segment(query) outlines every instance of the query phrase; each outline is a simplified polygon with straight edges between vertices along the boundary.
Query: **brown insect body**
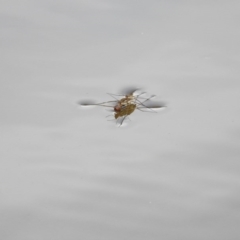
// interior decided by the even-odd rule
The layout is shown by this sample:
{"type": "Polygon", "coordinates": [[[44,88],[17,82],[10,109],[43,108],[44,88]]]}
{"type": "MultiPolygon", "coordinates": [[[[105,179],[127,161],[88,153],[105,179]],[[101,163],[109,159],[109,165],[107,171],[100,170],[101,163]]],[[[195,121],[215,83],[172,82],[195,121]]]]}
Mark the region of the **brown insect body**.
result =
{"type": "Polygon", "coordinates": [[[134,112],[135,108],[136,110],[136,105],[135,100],[133,95],[132,94],[130,95],[126,95],[125,97],[118,101],[117,105],[114,108],[115,114],[114,116],[116,120],[117,118],[127,116],[134,112]]]}
{"type": "Polygon", "coordinates": [[[136,104],[128,104],[127,106],[123,107],[122,107],[120,111],[115,112],[115,115],[114,116],[116,120],[117,118],[127,116],[134,112],[134,111],[136,108],[136,104]]]}

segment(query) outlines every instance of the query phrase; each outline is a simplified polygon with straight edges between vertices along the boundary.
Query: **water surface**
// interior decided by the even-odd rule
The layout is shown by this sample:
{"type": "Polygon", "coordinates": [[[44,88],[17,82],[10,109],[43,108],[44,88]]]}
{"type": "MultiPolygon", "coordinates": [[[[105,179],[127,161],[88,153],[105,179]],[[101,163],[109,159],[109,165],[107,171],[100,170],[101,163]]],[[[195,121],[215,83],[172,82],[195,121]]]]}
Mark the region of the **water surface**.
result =
{"type": "Polygon", "coordinates": [[[240,174],[239,77],[239,6],[238,2],[214,1],[181,1],[177,2],[157,1],[63,1],[56,2],[48,1],[39,1],[20,3],[16,1],[1,3],[1,84],[1,111],[0,126],[1,130],[0,187],[0,237],[5,240],[60,240],[154,239],[176,240],[239,239],[240,203],[240,174]],[[156,114],[134,112],[127,127],[119,128],[105,118],[109,113],[104,108],[82,109],[76,103],[82,99],[92,99],[100,102],[112,100],[106,93],[118,93],[123,87],[135,85],[156,96],[159,101],[166,101],[168,108],[156,114]]]}

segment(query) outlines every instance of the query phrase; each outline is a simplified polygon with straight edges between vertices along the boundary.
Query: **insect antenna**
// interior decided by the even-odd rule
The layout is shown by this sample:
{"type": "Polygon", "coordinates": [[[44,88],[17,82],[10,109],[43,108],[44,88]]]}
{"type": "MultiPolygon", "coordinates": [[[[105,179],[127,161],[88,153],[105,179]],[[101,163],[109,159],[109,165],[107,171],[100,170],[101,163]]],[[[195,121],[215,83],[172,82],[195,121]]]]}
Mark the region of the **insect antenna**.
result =
{"type": "MultiPolygon", "coordinates": [[[[156,95],[153,95],[147,98],[143,98],[143,99],[146,99],[143,102],[141,102],[137,99],[140,103],[143,103],[153,98],[153,97],[155,97],[156,95]]],[[[141,98],[142,98],[142,97],[141,98]]]]}
{"type": "Polygon", "coordinates": [[[145,93],[143,93],[141,94],[137,96],[136,95],[135,101],[141,104],[142,104],[147,101],[155,97],[157,95],[153,95],[151,96],[146,98],[142,97],[139,96],[145,93]],[[143,99],[145,100],[141,102],[139,99],[143,99]]]}
{"type": "Polygon", "coordinates": [[[156,96],[154,95],[146,99],[142,102],[137,99],[136,100],[137,104],[138,102],[137,106],[137,109],[144,112],[150,112],[148,111],[140,110],[146,108],[153,112],[154,113],[156,113],[156,111],[155,111],[150,107],[149,107],[144,104],[143,103],[149,100],[154,97],[156,96]],[[138,106],[143,106],[141,107],[138,106]]]}
{"type": "Polygon", "coordinates": [[[136,95],[136,98],[142,98],[144,97],[139,97],[142,95],[146,93],[147,92],[143,92],[140,94],[136,95]]]}
{"type": "Polygon", "coordinates": [[[117,95],[109,93],[106,93],[109,95],[113,98],[117,100],[118,101],[120,100],[114,96],[125,96],[123,95],[117,95]]]}

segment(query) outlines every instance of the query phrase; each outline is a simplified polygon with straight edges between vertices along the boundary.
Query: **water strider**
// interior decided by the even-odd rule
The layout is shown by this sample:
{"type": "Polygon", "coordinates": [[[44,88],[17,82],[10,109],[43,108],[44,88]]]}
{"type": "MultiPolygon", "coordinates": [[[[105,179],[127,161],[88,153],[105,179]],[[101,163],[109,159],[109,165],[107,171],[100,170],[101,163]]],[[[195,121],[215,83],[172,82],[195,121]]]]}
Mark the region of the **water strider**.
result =
{"type": "Polygon", "coordinates": [[[154,95],[149,96],[151,97],[143,97],[143,95],[147,93],[143,92],[138,93],[138,89],[135,89],[130,92],[124,95],[122,95],[108,94],[111,96],[115,99],[114,101],[110,101],[99,103],[93,103],[89,101],[82,101],[78,103],[82,106],[100,106],[112,108],[112,109],[114,113],[114,119],[116,119],[120,126],[122,125],[125,119],[137,109],[143,112],[157,112],[152,109],[159,109],[165,107],[162,103],[158,102],[154,102],[150,100],[156,96],[154,95]],[[116,98],[118,96],[123,98],[118,99],[116,98]]]}

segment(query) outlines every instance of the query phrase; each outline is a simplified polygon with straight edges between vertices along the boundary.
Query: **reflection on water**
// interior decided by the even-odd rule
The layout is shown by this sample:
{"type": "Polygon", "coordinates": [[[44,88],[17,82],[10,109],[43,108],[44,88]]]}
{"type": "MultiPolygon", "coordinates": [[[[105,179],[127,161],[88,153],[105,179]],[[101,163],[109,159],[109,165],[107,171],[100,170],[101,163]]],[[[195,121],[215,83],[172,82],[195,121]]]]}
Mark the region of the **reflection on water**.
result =
{"type": "Polygon", "coordinates": [[[6,240],[73,240],[77,239],[92,240],[160,240],[188,240],[239,239],[240,206],[239,121],[239,46],[238,2],[211,1],[195,3],[151,1],[140,2],[136,8],[136,2],[104,1],[62,1],[57,3],[43,0],[25,4],[5,2],[1,4],[2,22],[1,73],[0,164],[0,238],[6,240]],[[114,92],[130,84],[140,86],[167,102],[167,108],[157,114],[152,114],[136,111],[131,116],[132,121],[127,128],[119,128],[107,121],[105,108],[97,108],[80,111],[76,103],[80,99],[89,99],[93,96],[103,102],[109,101],[106,91],[114,92]]]}

